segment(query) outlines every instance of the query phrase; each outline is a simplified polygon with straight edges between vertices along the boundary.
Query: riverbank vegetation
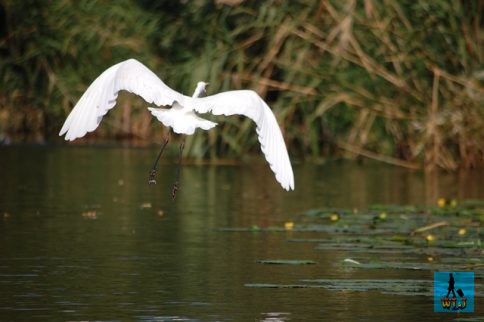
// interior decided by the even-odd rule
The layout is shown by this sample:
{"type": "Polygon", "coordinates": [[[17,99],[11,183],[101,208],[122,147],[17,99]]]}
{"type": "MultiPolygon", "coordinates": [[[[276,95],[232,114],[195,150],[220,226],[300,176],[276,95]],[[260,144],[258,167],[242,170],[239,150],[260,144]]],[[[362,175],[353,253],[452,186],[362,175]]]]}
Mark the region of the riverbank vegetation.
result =
{"type": "MultiPolygon", "coordinates": [[[[483,3],[479,1],[333,1],[244,1],[236,0],[159,2],[122,0],[114,2],[95,0],[12,1],[2,0],[0,7],[0,140],[32,137],[42,140],[54,140],[66,116],[90,83],[110,65],[131,57],[137,58],[151,68],[170,86],[190,95],[198,80],[210,81],[209,93],[242,88],[253,89],[269,102],[282,127],[291,156],[296,159],[317,159],[330,156],[347,157],[367,157],[411,168],[443,168],[474,167],[484,164],[484,102],[482,48],[483,3]]],[[[216,129],[187,138],[186,153],[195,158],[212,158],[238,156],[260,150],[252,122],[233,117],[221,119],[216,129]]],[[[146,143],[161,142],[161,136],[167,133],[143,108],[147,105],[140,99],[127,95],[121,95],[117,106],[89,138],[122,138],[141,139],[146,143]]]]}

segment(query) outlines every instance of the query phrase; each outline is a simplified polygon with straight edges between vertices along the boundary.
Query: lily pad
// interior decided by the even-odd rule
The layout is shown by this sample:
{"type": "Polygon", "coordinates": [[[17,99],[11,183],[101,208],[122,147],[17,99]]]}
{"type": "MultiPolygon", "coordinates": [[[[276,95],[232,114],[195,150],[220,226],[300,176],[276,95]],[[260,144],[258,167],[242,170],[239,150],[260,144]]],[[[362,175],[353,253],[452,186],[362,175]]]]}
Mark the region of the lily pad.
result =
{"type": "Polygon", "coordinates": [[[465,317],[457,318],[453,321],[464,322],[482,322],[484,318],[483,316],[477,316],[473,317],[465,317]]]}
{"type": "Polygon", "coordinates": [[[307,288],[322,288],[333,291],[352,292],[356,292],[377,291],[386,294],[409,296],[414,296],[418,295],[423,296],[433,296],[433,286],[432,281],[428,280],[412,280],[414,279],[402,280],[391,279],[387,280],[374,280],[370,279],[366,280],[340,279],[304,279],[298,284],[285,284],[263,283],[253,283],[245,284],[244,287],[255,288],[282,288],[286,289],[307,288]]]}
{"type": "Polygon", "coordinates": [[[256,262],[261,264],[280,265],[309,265],[316,264],[316,262],[311,260],[295,260],[275,259],[267,259],[265,260],[259,260],[256,262]]]}
{"type": "Polygon", "coordinates": [[[244,285],[245,287],[252,288],[288,288],[292,289],[299,288],[322,288],[322,286],[317,285],[297,284],[277,284],[257,283],[249,283],[244,285]]]}
{"type": "Polygon", "coordinates": [[[375,262],[365,263],[361,262],[358,264],[353,264],[348,262],[344,262],[342,266],[363,269],[392,269],[415,270],[431,270],[446,271],[450,271],[455,270],[456,266],[452,265],[433,263],[429,263],[425,262],[421,263],[392,262],[375,262]]]}
{"type": "Polygon", "coordinates": [[[376,204],[372,204],[374,205],[370,205],[368,210],[373,211],[379,211],[379,212],[383,211],[389,213],[411,213],[422,212],[423,209],[416,206],[408,205],[390,205],[376,204]]]}
{"type": "Polygon", "coordinates": [[[403,253],[414,253],[414,248],[410,246],[400,245],[375,245],[365,244],[351,243],[337,244],[333,244],[327,243],[329,244],[319,244],[315,249],[322,250],[341,250],[354,252],[377,253],[388,253],[392,254],[396,252],[403,253]]]}
{"type": "Polygon", "coordinates": [[[306,279],[301,281],[309,285],[314,284],[318,285],[329,290],[338,291],[378,291],[385,294],[403,295],[412,296],[418,295],[423,296],[433,296],[433,282],[429,280],[401,279],[386,279],[382,280],[368,279],[306,279]]]}

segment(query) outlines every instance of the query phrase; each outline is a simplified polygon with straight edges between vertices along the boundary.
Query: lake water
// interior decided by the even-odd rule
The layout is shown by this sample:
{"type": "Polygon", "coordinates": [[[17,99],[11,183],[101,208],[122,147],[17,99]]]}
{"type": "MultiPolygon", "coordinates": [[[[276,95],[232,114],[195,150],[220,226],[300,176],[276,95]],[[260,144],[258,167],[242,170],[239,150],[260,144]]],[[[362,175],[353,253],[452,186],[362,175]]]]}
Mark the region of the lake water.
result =
{"type": "MultiPolygon", "coordinates": [[[[182,169],[180,189],[175,201],[171,201],[171,188],[175,179],[176,165],[169,159],[159,165],[157,185],[147,185],[148,174],[158,150],[153,148],[10,146],[0,148],[0,321],[79,321],[83,320],[212,321],[439,321],[443,318],[471,318],[476,316],[433,313],[432,296],[402,296],[373,291],[363,292],[314,288],[254,288],[247,285],[259,283],[294,284],[303,279],[411,279],[432,281],[432,272],[427,270],[345,270],[336,265],[349,255],[341,251],[321,250],[305,243],[289,243],[288,239],[332,237],[316,232],[264,232],[257,229],[267,227],[283,227],[286,222],[297,222],[301,213],[313,208],[332,207],[361,210],[371,204],[434,204],[439,197],[459,199],[484,199],[483,170],[431,175],[373,162],[360,165],[349,162],[329,162],[323,165],[295,164],[296,191],[288,193],[281,189],[264,160],[236,165],[201,165],[185,162],[182,169]],[[316,265],[265,265],[258,262],[265,259],[301,259],[315,261],[316,265]],[[222,228],[249,227],[249,231],[227,231],[222,228]]],[[[476,309],[482,317],[483,311],[476,302],[476,309]]]]}

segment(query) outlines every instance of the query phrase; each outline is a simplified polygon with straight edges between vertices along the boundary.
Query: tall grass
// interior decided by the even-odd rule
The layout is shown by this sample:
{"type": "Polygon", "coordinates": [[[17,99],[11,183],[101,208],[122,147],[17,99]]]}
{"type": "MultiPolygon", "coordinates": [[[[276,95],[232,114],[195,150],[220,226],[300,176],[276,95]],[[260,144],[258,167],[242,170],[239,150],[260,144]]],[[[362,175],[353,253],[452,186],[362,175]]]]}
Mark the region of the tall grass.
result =
{"type": "MultiPolygon", "coordinates": [[[[210,92],[241,88],[253,88],[270,103],[282,127],[292,156],[299,158],[318,158],[330,155],[353,157],[364,156],[411,168],[452,168],[482,165],[484,160],[484,105],[481,32],[483,3],[479,1],[339,1],[217,1],[161,2],[121,0],[114,3],[100,0],[82,1],[53,0],[47,3],[2,1],[4,22],[0,43],[0,80],[0,132],[7,133],[31,131],[51,136],[58,130],[65,116],[90,82],[109,65],[129,57],[136,57],[155,70],[168,85],[189,95],[198,80],[210,81],[210,92]]],[[[187,138],[187,154],[197,158],[241,155],[259,150],[252,122],[233,117],[220,119],[220,125],[213,131],[187,138]]],[[[141,100],[122,96],[117,109],[106,118],[96,136],[131,136],[158,141],[164,130],[141,107],[145,105],[141,100]]]]}

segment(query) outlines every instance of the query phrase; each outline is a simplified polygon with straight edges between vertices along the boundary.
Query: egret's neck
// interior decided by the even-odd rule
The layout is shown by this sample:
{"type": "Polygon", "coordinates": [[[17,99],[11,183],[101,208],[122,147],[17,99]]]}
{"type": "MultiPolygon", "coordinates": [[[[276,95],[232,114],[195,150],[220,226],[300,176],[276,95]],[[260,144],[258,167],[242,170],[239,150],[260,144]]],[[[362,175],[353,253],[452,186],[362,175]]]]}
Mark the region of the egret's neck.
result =
{"type": "Polygon", "coordinates": [[[200,97],[206,93],[205,89],[205,85],[203,84],[198,84],[192,96],[194,98],[200,97]]]}

